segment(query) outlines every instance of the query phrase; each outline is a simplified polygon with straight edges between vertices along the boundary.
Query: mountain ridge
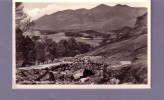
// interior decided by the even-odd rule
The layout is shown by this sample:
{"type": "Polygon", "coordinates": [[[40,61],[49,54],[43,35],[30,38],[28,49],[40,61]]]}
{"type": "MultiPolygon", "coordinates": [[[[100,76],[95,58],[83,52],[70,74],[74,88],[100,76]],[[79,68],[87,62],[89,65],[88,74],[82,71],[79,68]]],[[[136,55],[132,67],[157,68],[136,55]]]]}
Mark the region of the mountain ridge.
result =
{"type": "Polygon", "coordinates": [[[146,12],[146,8],[132,7],[125,5],[123,5],[119,4],[114,6],[110,6],[103,4],[102,4],[90,9],[80,8],[82,9],[72,10],[65,10],[56,12],[50,15],[45,15],[36,20],[35,19],[36,26],[35,24],[35,28],[42,29],[50,29],[55,31],[75,29],[74,30],[97,30],[102,30],[106,31],[118,29],[125,26],[133,27],[135,24],[136,19],[137,17],[142,15],[146,12]]]}
{"type": "MultiPolygon", "coordinates": [[[[137,17],[136,24],[134,28],[130,29],[129,34],[129,36],[125,39],[124,40],[112,43],[108,43],[105,45],[101,46],[98,48],[92,51],[85,54],[85,55],[90,56],[105,56],[105,58],[101,60],[106,62],[108,61],[112,61],[110,62],[117,60],[127,60],[134,61],[132,60],[136,58],[142,61],[147,61],[146,60],[147,56],[147,21],[146,23],[147,17],[147,13],[144,14],[144,15],[137,17]]],[[[143,62],[145,63],[147,62],[143,62]]]]}

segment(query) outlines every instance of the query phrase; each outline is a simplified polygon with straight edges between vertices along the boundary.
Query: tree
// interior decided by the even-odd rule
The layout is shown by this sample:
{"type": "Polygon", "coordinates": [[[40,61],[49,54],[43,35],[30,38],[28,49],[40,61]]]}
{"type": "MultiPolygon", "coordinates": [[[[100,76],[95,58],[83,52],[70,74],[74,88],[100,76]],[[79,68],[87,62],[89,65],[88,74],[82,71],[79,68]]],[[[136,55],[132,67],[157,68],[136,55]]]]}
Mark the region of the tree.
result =
{"type": "Polygon", "coordinates": [[[45,43],[37,41],[35,44],[36,58],[36,60],[39,64],[40,62],[44,63],[46,61],[45,52],[45,45],[46,47],[45,43]]]}
{"type": "Polygon", "coordinates": [[[51,41],[48,45],[48,51],[49,53],[48,58],[52,61],[56,58],[57,54],[57,43],[53,41],[51,41]]]}
{"type": "Polygon", "coordinates": [[[92,46],[89,44],[84,43],[82,42],[78,42],[78,51],[82,54],[88,52],[92,49],[92,46]]]}
{"type": "Polygon", "coordinates": [[[69,47],[70,48],[73,50],[77,50],[78,49],[78,45],[77,41],[73,38],[70,38],[68,41],[69,47]]]}
{"type": "Polygon", "coordinates": [[[16,2],[15,15],[16,13],[15,20],[16,28],[15,26],[16,40],[16,62],[18,63],[22,61],[23,61],[22,65],[19,66],[25,66],[30,64],[30,65],[33,63],[30,63],[35,61],[35,57],[34,44],[32,40],[27,36],[24,36],[23,33],[31,29],[29,28],[34,25],[33,22],[31,22],[27,15],[27,13],[26,15],[23,11],[23,7],[24,8],[22,3],[20,2],[16,2]]]}
{"type": "Polygon", "coordinates": [[[67,50],[68,46],[68,44],[67,40],[63,39],[59,41],[57,45],[57,55],[58,57],[62,57],[67,56],[66,51],[67,53],[68,48],[67,50]]]}
{"type": "Polygon", "coordinates": [[[51,39],[49,39],[46,35],[43,39],[44,42],[46,46],[45,47],[45,56],[47,60],[49,60],[53,61],[55,59],[57,51],[57,43],[51,39]]]}

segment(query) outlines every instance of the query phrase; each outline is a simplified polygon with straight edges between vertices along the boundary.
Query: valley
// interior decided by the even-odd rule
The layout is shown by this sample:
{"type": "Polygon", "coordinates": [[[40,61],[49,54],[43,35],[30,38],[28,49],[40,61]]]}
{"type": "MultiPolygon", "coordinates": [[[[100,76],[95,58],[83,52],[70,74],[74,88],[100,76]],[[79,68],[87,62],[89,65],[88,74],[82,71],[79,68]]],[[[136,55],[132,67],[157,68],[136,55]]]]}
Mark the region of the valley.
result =
{"type": "Polygon", "coordinates": [[[67,10],[59,11],[49,15],[45,15],[34,21],[33,31],[26,32],[26,35],[22,35],[23,31],[20,29],[15,30],[17,34],[16,59],[16,84],[23,85],[38,85],[42,84],[61,85],[69,85],[102,84],[114,85],[119,84],[121,85],[146,84],[148,83],[148,36],[147,13],[147,9],[143,7],[132,7],[125,5],[118,4],[114,6],[110,6],[103,4],[102,4],[90,9],[85,9],[67,10]]]}

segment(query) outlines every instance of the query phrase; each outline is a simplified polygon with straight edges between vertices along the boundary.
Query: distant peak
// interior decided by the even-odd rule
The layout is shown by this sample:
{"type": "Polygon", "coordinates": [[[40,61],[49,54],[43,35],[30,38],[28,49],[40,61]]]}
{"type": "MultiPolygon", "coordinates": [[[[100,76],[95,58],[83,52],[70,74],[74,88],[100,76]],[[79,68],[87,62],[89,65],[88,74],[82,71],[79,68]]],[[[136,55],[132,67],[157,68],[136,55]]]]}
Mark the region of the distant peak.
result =
{"type": "Polygon", "coordinates": [[[118,5],[115,5],[115,7],[128,7],[130,6],[120,4],[116,4],[118,5]]]}
{"type": "Polygon", "coordinates": [[[99,7],[109,7],[109,6],[104,4],[100,4],[100,5],[97,6],[99,7]]]}
{"type": "Polygon", "coordinates": [[[94,8],[103,8],[110,7],[110,6],[103,4],[101,4],[96,7],[94,8]]]}

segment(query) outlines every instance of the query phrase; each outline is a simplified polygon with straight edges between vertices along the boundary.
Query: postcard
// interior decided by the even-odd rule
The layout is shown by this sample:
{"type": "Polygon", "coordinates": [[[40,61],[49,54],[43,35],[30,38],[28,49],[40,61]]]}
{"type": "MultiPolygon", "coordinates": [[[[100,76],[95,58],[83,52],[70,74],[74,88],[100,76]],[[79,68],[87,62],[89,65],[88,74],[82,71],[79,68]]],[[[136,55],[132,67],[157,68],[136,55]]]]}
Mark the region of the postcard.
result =
{"type": "Polygon", "coordinates": [[[13,55],[12,60],[12,81],[13,89],[150,89],[151,87],[151,25],[151,5],[150,0],[100,0],[68,0],[70,1],[63,0],[45,0],[47,1],[39,0],[36,1],[32,0],[13,0],[13,22],[12,45],[13,43],[12,52],[13,55]]]}

